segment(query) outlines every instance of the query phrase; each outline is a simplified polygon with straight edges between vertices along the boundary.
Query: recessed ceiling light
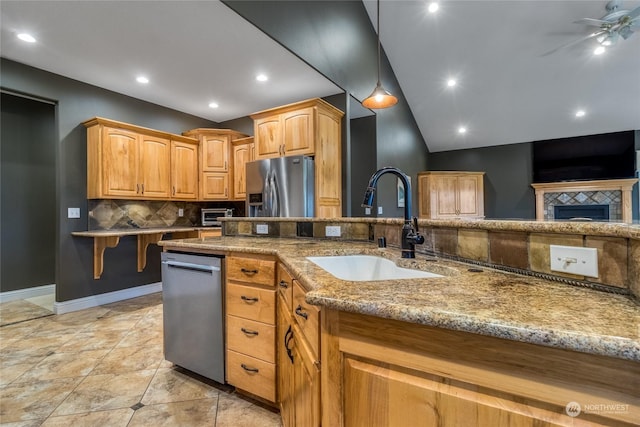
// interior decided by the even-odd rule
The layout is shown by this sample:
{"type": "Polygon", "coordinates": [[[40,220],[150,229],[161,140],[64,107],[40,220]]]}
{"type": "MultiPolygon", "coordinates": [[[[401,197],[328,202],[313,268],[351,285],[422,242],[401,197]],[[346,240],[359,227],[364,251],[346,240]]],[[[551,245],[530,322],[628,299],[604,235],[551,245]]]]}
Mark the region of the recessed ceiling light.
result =
{"type": "Polygon", "coordinates": [[[27,33],[21,33],[16,36],[21,40],[30,43],[35,43],[36,41],[36,39],[31,35],[27,33]]]}
{"type": "Polygon", "coordinates": [[[434,13],[438,11],[439,10],[439,6],[438,2],[430,2],[427,9],[429,13],[434,13]]]}
{"type": "Polygon", "coordinates": [[[451,78],[449,79],[448,79],[446,83],[448,87],[452,87],[456,86],[457,82],[455,79],[451,78]]]}
{"type": "Polygon", "coordinates": [[[219,106],[220,105],[215,102],[211,102],[207,105],[211,108],[218,108],[219,106]]]}
{"type": "Polygon", "coordinates": [[[264,74],[259,74],[256,76],[256,80],[262,82],[264,82],[268,80],[268,76],[264,74]]]}
{"type": "Polygon", "coordinates": [[[606,49],[605,48],[604,46],[598,46],[593,52],[594,55],[599,55],[604,53],[606,49]]]}
{"type": "Polygon", "coordinates": [[[584,117],[586,113],[585,112],[584,110],[578,110],[577,112],[576,110],[575,117],[584,117]]]}
{"type": "Polygon", "coordinates": [[[138,76],[136,79],[137,82],[142,84],[146,84],[149,83],[149,79],[147,77],[143,76],[138,76]]]}
{"type": "Polygon", "coordinates": [[[458,129],[458,133],[461,134],[465,134],[467,132],[467,128],[464,126],[460,126],[458,129]]]}

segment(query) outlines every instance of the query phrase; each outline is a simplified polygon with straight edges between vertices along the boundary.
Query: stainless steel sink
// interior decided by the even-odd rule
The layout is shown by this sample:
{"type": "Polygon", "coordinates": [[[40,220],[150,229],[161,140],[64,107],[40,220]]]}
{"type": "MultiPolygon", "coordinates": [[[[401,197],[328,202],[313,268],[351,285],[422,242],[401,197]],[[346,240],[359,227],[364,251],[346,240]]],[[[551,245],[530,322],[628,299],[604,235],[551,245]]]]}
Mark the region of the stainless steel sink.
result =
{"type": "Polygon", "coordinates": [[[438,274],[417,270],[398,267],[394,262],[388,259],[376,256],[366,255],[343,255],[341,256],[327,256],[307,257],[307,259],[320,267],[337,278],[342,280],[357,281],[368,281],[391,280],[444,277],[438,274]]]}

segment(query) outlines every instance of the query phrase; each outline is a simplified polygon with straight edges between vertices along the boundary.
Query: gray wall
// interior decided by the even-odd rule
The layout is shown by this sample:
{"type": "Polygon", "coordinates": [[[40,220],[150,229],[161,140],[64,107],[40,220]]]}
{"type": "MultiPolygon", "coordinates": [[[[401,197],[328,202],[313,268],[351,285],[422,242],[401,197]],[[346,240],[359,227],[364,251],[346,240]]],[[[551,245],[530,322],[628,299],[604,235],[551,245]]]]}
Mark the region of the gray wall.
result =
{"type": "Polygon", "coordinates": [[[57,238],[56,301],[64,301],[109,292],[160,281],[159,247],[153,245],[149,246],[147,268],[141,273],[137,273],[136,258],[136,238],[124,237],[117,248],[105,250],[104,271],[101,279],[94,281],[92,260],[93,252],[92,239],[73,237],[69,233],[88,229],[86,190],[86,129],[80,123],[94,116],[99,116],[169,132],[178,133],[197,127],[218,127],[217,123],[152,104],[30,67],[2,58],[0,64],[2,87],[18,92],[56,101],[57,132],[54,137],[55,143],[57,204],[56,209],[57,220],[55,231],[57,238]],[[81,219],[66,219],[67,207],[81,207],[81,219]]]}
{"type": "Polygon", "coordinates": [[[1,96],[0,140],[1,156],[0,168],[1,224],[0,291],[5,292],[55,283],[56,176],[55,171],[55,106],[50,104],[4,93],[1,96]]]}
{"type": "MultiPolygon", "coordinates": [[[[309,64],[329,79],[359,100],[366,98],[374,88],[377,78],[377,57],[376,32],[370,21],[363,4],[360,0],[338,1],[243,1],[223,1],[229,6],[254,25],[309,64]]],[[[351,173],[355,175],[370,175],[378,168],[384,166],[396,166],[411,176],[415,182],[417,172],[427,169],[428,151],[410,110],[386,57],[383,51],[382,64],[382,82],[384,87],[399,98],[398,104],[392,108],[376,111],[376,131],[375,152],[377,157],[375,166],[368,163],[346,162],[353,166],[351,173]]],[[[389,176],[380,180],[375,203],[384,207],[384,217],[402,216],[403,210],[396,207],[396,178],[389,176]]],[[[345,194],[352,194],[354,200],[363,190],[359,184],[353,183],[345,194]]],[[[414,213],[417,213],[417,204],[414,204],[414,213]]],[[[370,141],[372,151],[375,141],[370,141]]],[[[345,200],[350,205],[353,201],[345,200]]]]}
{"type": "Polygon", "coordinates": [[[485,218],[514,218],[535,219],[535,194],[531,184],[533,179],[532,162],[532,143],[522,143],[473,149],[430,153],[430,170],[450,170],[485,171],[485,218]]]}

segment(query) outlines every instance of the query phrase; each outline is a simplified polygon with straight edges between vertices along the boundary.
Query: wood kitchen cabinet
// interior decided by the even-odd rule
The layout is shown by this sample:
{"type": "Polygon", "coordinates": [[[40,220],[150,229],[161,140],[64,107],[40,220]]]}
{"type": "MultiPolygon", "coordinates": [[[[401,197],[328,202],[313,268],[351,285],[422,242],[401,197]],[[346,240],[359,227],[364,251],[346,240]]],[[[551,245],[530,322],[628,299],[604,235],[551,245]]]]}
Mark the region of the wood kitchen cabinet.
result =
{"type": "Polygon", "coordinates": [[[96,117],[83,123],[87,128],[87,198],[92,199],[169,199],[190,200],[196,197],[192,167],[198,141],[194,139],[116,121],[96,117]]]}
{"type": "Polygon", "coordinates": [[[484,187],[483,180],[484,172],[440,171],[418,173],[418,185],[419,217],[431,219],[468,217],[473,218],[484,218],[484,187]]]}
{"type": "Polygon", "coordinates": [[[234,170],[231,156],[232,142],[237,139],[246,138],[248,135],[229,129],[197,128],[183,133],[183,135],[198,139],[200,143],[199,150],[199,162],[198,169],[200,186],[199,190],[200,194],[200,200],[229,200],[233,198],[233,190],[231,186],[234,170]]]}
{"type": "Polygon", "coordinates": [[[321,99],[311,99],[257,113],[250,115],[254,119],[255,159],[262,159],[295,155],[304,155],[315,156],[315,217],[338,217],[342,215],[341,121],[344,113],[321,99]]]}
{"type": "Polygon", "coordinates": [[[232,146],[233,180],[233,200],[246,200],[246,163],[254,160],[254,152],[255,146],[253,137],[248,137],[233,141],[232,146]]]}
{"type": "Polygon", "coordinates": [[[582,353],[369,316],[323,309],[323,396],[323,424],[334,426],[460,426],[525,427],[583,425],[587,426],[632,425],[637,419],[631,402],[637,402],[637,383],[629,380],[638,372],[637,362],[582,353]],[[584,411],[576,418],[569,416],[565,409],[570,402],[607,405],[624,409],[619,411],[584,411]]]}
{"type": "Polygon", "coordinates": [[[304,298],[305,291],[297,281],[288,273],[284,267],[279,266],[278,317],[278,366],[279,404],[284,427],[316,427],[321,425],[320,396],[320,363],[318,355],[319,335],[318,323],[320,312],[317,307],[300,303],[304,298]]]}
{"type": "Polygon", "coordinates": [[[227,314],[226,335],[227,358],[226,362],[227,382],[239,389],[272,403],[276,403],[276,313],[275,266],[276,262],[273,258],[256,255],[234,255],[226,257],[226,310],[227,314]]]}

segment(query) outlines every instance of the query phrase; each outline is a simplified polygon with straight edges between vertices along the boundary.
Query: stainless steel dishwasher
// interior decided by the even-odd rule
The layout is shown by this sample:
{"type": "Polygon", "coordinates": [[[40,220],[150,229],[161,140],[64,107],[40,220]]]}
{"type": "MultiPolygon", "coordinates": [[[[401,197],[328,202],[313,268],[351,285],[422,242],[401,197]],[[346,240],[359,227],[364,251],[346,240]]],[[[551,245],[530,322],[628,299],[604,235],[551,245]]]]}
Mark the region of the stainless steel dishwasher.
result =
{"type": "Polygon", "coordinates": [[[212,256],[162,252],[164,348],[165,359],[196,373],[221,383],[225,382],[223,293],[222,288],[222,258],[212,256]]]}

